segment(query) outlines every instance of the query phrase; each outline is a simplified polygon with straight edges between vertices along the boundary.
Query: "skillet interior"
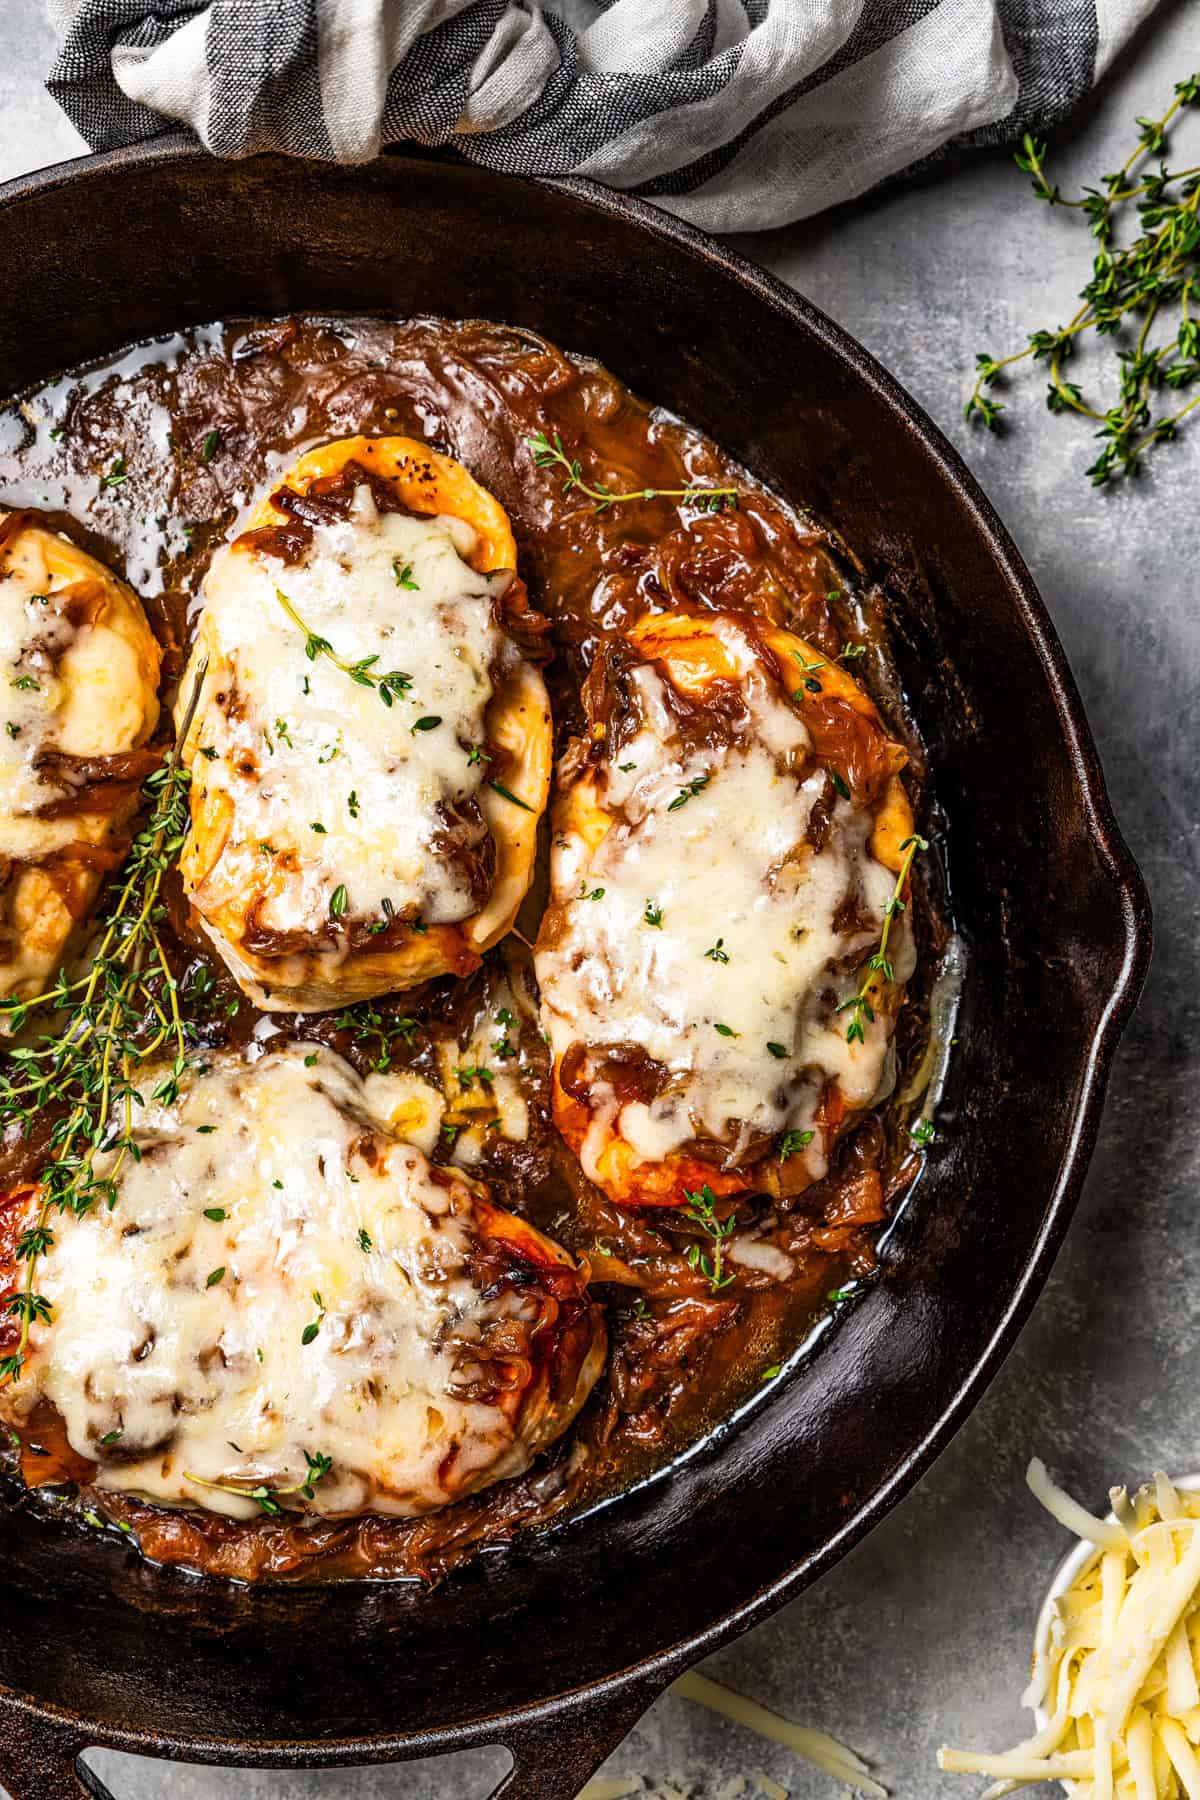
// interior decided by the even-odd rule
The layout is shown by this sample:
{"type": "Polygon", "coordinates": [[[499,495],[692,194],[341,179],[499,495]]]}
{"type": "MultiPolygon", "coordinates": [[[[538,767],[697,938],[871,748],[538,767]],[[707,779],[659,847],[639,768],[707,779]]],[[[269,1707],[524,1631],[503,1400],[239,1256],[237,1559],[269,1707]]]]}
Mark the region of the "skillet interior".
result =
{"type": "MultiPolygon", "coordinates": [[[[929,1171],[889,1241],[881,1280],[804,1370],[672,1476],[544,1539],[482,1562],[439,1592],[382,1587],[234,1591],[140,1570],[116,1550],[0,1516],[0,1682],[82,1722],[63,1731],[64,1750],[92,1741],[231,1762],[355,1761],[507,1737],[515,1714],[562,1697],[573,1718],[552,1731],[555,1773],[521,1778],[520,1794],[571,1794],[594,1758],[636,1717],[668,1674],[815,1577],[899,1497],[983,1390],[1045,1276],[1090,1151],[1108,1055],[1139,986],[1150,941],[1145,892],[1113,825],[1073,684],[1023,565],[965,470],[925,420],[864,353],[801,301],[652,210],[581,183],[531,184],[415,155],[352,171],[267,158],[233,165],[160,144],[13,183],[2,198],[8,266],[21,274],[0,296],[0,393],[135,339],[224,314],[309,308],[486,317],[531,326],[564,346],[596,356],[632,387],[703,428],[770,485],[834,523],[893,599],[895,654],[929,749],[955,911],[972,955],[957,1044],[929,1171]]],[[[30,1781],[39,1728],[0,1691],[0,1777],[30,1781]]],[[[16,1794],[72,1792],[47,1773],[16,1794]]]]}

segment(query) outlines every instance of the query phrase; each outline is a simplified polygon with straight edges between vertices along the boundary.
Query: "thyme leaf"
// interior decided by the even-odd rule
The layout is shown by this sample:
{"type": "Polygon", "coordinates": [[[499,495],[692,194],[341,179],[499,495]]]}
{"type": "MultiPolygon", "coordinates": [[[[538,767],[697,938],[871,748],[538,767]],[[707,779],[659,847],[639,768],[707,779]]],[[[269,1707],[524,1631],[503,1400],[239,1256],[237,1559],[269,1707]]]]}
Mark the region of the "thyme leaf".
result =
{"type": "Polygon", "coordinates": [[[311,1296],[317,1311],[317,1315],[315,1319],[306,1325],[301,1335],[302,1346],[306,1347],[312,1343],[318,1335],[326,1315],[326,1310],[319,1290],[313,1290],[311,1296]]]}
{"type": "Polygon", "coordinates": [[[679,792],[670,802],[667,808],[668,812],[673,812],[682,808],[692,798],[699,794],[708,784],[710,777],[706,774],[691,779],[681,788],[679,792]]]}
{"type": "Polygon", "coordinates": [[[815,1133],[811,1128],[807,1130],[789,1130],[780,1137],[778,1148],[779,1163],[782,1163],[798,1151],[807,1147],[813,1140],[815,1133]]]}
{"type": "MultiPolygon", "coordinates": [[[[802,703],[805,692],[819,693],[823,692],[822,683],[815,678],[818,671],[840,661],[850,662],[865,656],[867,647],[864,643],[847,642],[834,658],[819,658],[807,663],[798,652],[794,653],[804,679],[801,687],[793,692],[793,699],[797,704],[802,703]]],[[[836,593],[829,598],[837,598],[836,593]]]]}
{"type": "Polygon", "coordinates": [[[511,803],[528,812],[535,812],[537,809],[519,798],[506,787],[495,780],[488,778],[487,785],[511,803]]]}

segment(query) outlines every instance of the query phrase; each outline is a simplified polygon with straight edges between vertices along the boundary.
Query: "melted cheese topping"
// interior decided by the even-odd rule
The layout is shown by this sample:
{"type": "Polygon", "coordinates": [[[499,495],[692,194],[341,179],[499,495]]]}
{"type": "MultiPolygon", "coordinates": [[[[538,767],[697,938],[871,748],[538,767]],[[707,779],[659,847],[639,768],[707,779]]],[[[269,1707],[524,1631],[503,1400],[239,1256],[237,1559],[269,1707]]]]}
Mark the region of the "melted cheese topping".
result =
{"type": "MultiPolygon", "coordinates": [[[[217,685],[228,697],[206,707],[193,766],[197,783],[228,795],[233,842],[248,846],[269,878],[259,922],[275,932],[324,930],[338,888],[345,888],[345,916],[382,918],[385,901],[396,914],[412,912],[428,923],[460,922],[478,909],[459,867],[436,846],[448,823],[437,811],[481,795],[488,765],[471,748],[482,744],[495,667],[512,649],[493,617],[493,600],[509,577],[477,573],[465,559],[477,539],[472,528],[456,518],[379,514],[367,487],[358,488],[351,517],[315,527],[313,545],[301,566],[289,566],[235,543],[217,553],[207,580],[203,646],[222,665],[217,685]],[[306,627],[351,666],[370,658],[370,676],[403,675],[408,685],[385,706],[378,685],[359,685],[325,654],[307,658],[305,634],[284,609],[280,592],[306,627]]],[[[220,865],[207,885],[219,889],[220,865]]]]}
{"type": "MultiPolygon", "coordinates": [[[[885,1020],[865,1021],[865,1042],[847,1043],[844,1018],[834,1009],[851,984],[834,966],[850,966],[875,944],[895,877],[870,853],[871,816],[838,799],[827,838],[819,851],[805,842],[812,809],[826,787],[825,770],[812,766],[807,729],[764,671],[755,647],[731,619],[710,624],[736,666],[752,718],[745,741],[721,749],[683,750],[662,678],[646,664],[632,671],[644,723],[560,821],[552,852],[552,894],[565,909],[564,928],[536,958],[545,1022],[557,1060],[575,1043],[637,1045],[671,1073],[668,1089],[651,1101],[618,1105],[602,1081],[593,1085],[593,1123],[580,1158],[594,1180],[606,1138],[615,1129],[643,1161],[660,1161],[699,1135],[727,1142],[735,1152],[762,1135],[812,1130],[823,1088],[832,1078],[851,1107],[869,1106],[884,1082],[889,1036],[885,1020]],[[869,925],[846,927],[848,904],[869,925]]],[[[827,1148],[818,1129],[805,1154],[814,1179],[824,1173],[827,1148]]],[[[900,981],[912,970],[907,935],[894,933],[894,964],[900,981]]]]}
{"type": "MultiPolygon", "coordinates": [[[[391,1136],[391,1121],[410,1095],[390,1077],[359,1079],[341,1058],[313,1045],[290,1043],[252,1063],[224,1055],[170,1107],[150,1101],[136,1116],[140,1159],[123,1164],[115,1208],[54,1222],[56,1242],[38,1272],[54,1321],[36,1329],[27,1377],[6,1398],[27,1410],[41,1396],[58,1408],[75,1451],[100,1463],[99,1485],[251,1517],[255,1503],[204,1482],[293,1488],[306,1478],[305,1454],[332,1457],[333,1470],[314,1487],[309,1509],[336,1516],[369,1509],[401,1516],[416,1515],[524,1467],[551,1431],[524,1416],[519,1388],[494,1400],[469,1397],[486,1369],[488,1329],[540,1317],[537,1288],[497,1281],[495,1219],[527,1233],[547,1259],[571,1260],[518,1222],[490,1211],[459,1174],[433,1170],[420,1148],[391,1136]],[[493,1258],[486,1276],[475,1271],[489,1240],[493,1258]]],[[[568,1423],[575,1407],[563,1408],[553,1430],[568,1423]]]]}
{"type": "Polygon", "coordinates": [[[59,785],[41,778],[39,764],[49,751],[82,758],[112,757],[144,745],[157,724],[159,653],[136,597],[106,569],[67,540],[37,526],[26,526],[5,546],[0,573],[0,864],[29,865],[19,877],[11,908],[15,935],[0,975],[0,995],[32,991],[56,966],[76,919],[98,890],[100,878],[74,871],[75,912],[35,865],[67,857],[75,845],[101,845],[123,826],[131,808],[89,811],[85,800],[58,818],[38,816],[63,794],[59,785]],[[82,622],[72,620],[77,606],[82,622]]]}
{"type": "Polygon", "coordinates": [[[51,749],[86,758],[116,754],[143,743],[157,719],[157,704],[145,681],[149,632],[137,603],[99,564],[38,528],[23,531],[8,550],[0,577],[0,856],[22,861],[43,857],[80,837],[80,815],[46,820],[35,816],[56,793],[37,773],[38,756],[51,749]],[[123,598],[124,605],[106,604],[96,622],[75,626],[62,608],[75,582],[64,582],[61,561],[67,551],[80,566],[75,581],[92,575],[123,598]]]}

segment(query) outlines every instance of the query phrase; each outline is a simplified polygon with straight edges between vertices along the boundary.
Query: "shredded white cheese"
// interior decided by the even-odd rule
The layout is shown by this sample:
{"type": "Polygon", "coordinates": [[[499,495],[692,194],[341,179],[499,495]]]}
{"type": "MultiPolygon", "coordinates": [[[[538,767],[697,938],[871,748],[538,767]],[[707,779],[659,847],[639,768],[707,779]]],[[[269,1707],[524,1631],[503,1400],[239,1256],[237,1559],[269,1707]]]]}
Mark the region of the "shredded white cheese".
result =
{"type": "Polygon", "coordinates": [[[820,1730],[799,1725],[778,1715],[759,1703],[734,1692],[694,1670],[686,1673],[673,1683],[673,1691],[799,1755],[835,1779],[876,1800],[887,1800],[888,1790],[873,1779],[862,1759],[835,1738],[820,1730]]]}
{"type": "Polygon", "coordinates": [[[1056,1779],[1078,1800],[1200,1800],[1200,1681],[1196,1664],[1200,1640],[1200,1491],[1177,1489],[1162,1473],[1130,1499],[1122,1489],[1113,1492],[1114,1519],[1098,1520],[1059,1489],[1036,1459],[1027,1475],[1032,1492],[1092,1551],[1043,1615],[1031,1682],[1023,1700],[1045,1719],[1038,1732],[1006,1753],[988,1754],[942,1747],[937,1758],[942,1770],[998,1777],[983,1800],[996,1800],[1020,1787],[1056,1779]]]}

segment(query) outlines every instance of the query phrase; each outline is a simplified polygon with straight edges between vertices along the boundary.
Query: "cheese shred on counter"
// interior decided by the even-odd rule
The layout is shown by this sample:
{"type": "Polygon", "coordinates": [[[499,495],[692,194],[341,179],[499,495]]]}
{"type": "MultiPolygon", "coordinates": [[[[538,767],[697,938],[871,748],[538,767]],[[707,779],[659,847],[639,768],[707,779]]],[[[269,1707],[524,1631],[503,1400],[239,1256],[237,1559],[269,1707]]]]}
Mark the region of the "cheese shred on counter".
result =
{"type": "Polygon", "coordinates": [[[1123,1488],[1112,1490],[1113,1520],[1097,1520],[1057,1487],[1035,1458],[1028,1471],[1029,1486],[1051,1513],[1094,1550],[1069,1587],[1051,1602],[1048,1628],[1039,1631],[1031,1683],[1022,1700],[1045,1721],[1030,1738],[997,1756],[942,1747],[937,1760],[944,1771],[996,1777],[981,1800],[996,1800],[1022,1787],[1058,1779],[1073,1800],[1200,1800],[1200,1491],[1179,1491],[1162,1473],[1130,1497],[1123,1488]]]}
{"type": "Polygon", "coordinates": [[[797,1725],[758,1703],[693,1670],[679,1677],[672,1685],[672,1691],[754,1732],[767,1741],[792,1751],[853,1790],[877,1800],[888,1800],[888,1790],[871,1777],[866,1763],[850,1749],[828,1734],[814,1728],[797,1725]]]}

